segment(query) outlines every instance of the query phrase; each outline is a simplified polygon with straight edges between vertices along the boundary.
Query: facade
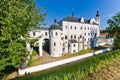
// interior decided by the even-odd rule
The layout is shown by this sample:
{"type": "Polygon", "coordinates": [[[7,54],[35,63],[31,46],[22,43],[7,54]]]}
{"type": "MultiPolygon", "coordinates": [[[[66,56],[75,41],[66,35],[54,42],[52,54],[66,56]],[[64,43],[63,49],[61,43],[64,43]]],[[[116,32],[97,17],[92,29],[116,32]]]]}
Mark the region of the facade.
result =
{"type": "Polygon", "coordinates": [[[35,38],[39,36],[43,36],[42,37],[43,40],[47,38],[48,39],[49,39],[50,52],[51,56],[56,57],[62,56],[63,54],[68,53],[75,53],[79,51],[84,49],[88,49],[92,47],[97,47],[98,45],[98,37],[100,34],[100,16],[98,10],[96,16],[95,20],[94,18],[88,20],[83,18],[83,17],[81,18],[75,17],[73,13],[72,16],[67,17],[58,22],[55,19],[54,22],[50,27],[49,29],[43,30],[31,31],[30,34],[31,37],[35,38]],[[33,35],[34,34],[36,35],[33,35]]]}

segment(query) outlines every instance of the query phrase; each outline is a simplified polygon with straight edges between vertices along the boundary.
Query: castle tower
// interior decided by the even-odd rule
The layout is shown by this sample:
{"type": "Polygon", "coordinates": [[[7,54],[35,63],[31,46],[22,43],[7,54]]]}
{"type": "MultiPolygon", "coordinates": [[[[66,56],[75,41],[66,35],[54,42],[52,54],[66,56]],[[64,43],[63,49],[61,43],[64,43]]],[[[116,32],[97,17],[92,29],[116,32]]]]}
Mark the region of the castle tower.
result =
{"type": "Polygon", "coordinates": [[[97,9],[96,17],[96,21],[100,24],[100,15],[98,10],[97,9]]]}
{"type": "Polygon", "coordinates": [[[50,52],[51,56],[55,57],[59,57],[62,56],[62,52],[63,54],[62,50],[61,37],[61,29],[59,25],[57,24],[56,20],[54,20],[54,24],[51,25],[49,30],[50,36],[49,34],[50,43],[49,44],[50,48],[50,52]]]}

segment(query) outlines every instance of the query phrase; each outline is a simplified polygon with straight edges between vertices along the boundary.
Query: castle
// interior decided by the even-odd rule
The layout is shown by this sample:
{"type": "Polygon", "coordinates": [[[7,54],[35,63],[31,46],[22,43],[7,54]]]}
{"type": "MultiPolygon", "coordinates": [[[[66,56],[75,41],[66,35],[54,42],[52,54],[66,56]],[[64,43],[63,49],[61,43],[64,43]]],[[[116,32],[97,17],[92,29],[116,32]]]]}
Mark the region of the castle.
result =
{"type": "Polygon", "coordinates": [[[51,56],[55,57],[59,57],[66,53],[75,53],[81,50],[88,49],[93,47],[97,47],[98,45],[97,38],[99,37],[100,33],[100,18],[99,11],[97,11],[95,19],[93,18],[88,20],[82,17],[82,18],[75,17],[73,12],[72,15],[72,16],[65,17],[65,18],[58,22],[55,19],[54,22],[50,27],[49,29],[47,28],[46,30],[46,28],[38,30],[30,31],[30,37],[35,38],[39,36],[43,36],[42,37],[41,39],[46,42],[47,40],[49,43],[49,48],[51,56]]]}

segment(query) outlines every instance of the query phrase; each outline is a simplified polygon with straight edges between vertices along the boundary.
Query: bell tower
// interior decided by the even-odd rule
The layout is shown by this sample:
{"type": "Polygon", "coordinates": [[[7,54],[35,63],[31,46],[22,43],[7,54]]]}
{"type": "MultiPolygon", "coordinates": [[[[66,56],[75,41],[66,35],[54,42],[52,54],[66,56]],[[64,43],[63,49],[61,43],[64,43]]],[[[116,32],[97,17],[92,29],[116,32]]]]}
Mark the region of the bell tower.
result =
{"type": "Polygon", "coordinates": [[[100,24],[100,15],[98,10],[97,9],[96,17],[96,21],[100,24]]]}

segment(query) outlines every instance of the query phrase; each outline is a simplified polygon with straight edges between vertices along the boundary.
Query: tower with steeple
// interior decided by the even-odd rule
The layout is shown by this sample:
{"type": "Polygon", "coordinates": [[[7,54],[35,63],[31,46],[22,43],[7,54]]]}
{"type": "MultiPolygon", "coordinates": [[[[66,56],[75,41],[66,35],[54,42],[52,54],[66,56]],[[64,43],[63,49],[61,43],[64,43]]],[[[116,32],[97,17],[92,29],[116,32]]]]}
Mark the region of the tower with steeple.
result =
{"type": "Polygon", "coordinates": [[[98,10],[97,9],[96,17],[96,21],[100,24],[100,15],[98,10]]]}

